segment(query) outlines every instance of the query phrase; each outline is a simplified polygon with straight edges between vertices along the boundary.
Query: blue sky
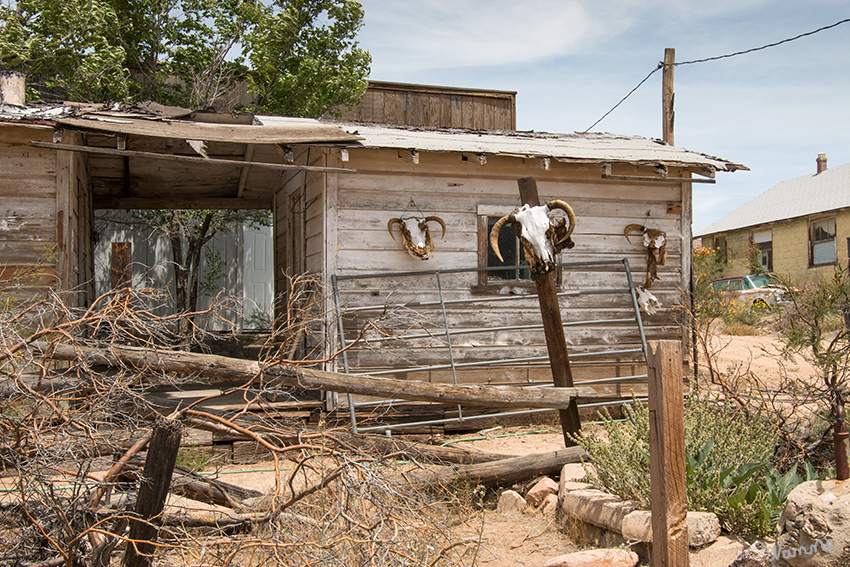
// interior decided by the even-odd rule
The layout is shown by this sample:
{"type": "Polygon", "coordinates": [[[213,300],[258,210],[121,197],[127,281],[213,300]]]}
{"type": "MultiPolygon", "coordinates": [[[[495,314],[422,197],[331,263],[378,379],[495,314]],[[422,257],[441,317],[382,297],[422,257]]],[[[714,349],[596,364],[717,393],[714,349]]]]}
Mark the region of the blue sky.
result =
{"type": "MultiPolygon", "coordinates": [[[[362,0],[366,20],[359,36],[360,45],[373,55],[371,78],[377,80],[517,91],[517,129],[564,133],[586,130],[655,68],[667,47],[675,47],[677,63],[721,55],[773,43],[850,18],[850,3],[846,0],[701,0],[417,0],[362,0]]],[[[814,173],[817,153],[826,153],[831,166],[850,163],[850,22],[779,46],[718,61],[679,66],[675,71],[675,145],[742,163],[753,170],[719,174],[716,185],[694,184],[694,231],[699,231],[780,181],[814,173]]],[[[661,138],[661,71],[593,129],[597,131],[661,138]]]]}

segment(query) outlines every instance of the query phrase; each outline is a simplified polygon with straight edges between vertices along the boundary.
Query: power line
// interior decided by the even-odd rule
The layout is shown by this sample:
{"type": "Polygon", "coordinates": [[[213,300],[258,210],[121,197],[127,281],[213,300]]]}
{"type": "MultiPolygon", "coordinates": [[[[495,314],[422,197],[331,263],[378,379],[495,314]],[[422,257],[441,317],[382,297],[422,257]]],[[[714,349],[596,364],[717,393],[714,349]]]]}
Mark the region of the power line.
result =
{"type": "Polygon", "coordinates": [[[657,67],[654,69],[642,80],[624,97],[598,120],[588,128],[584,131],[590,131],[600,122],[618,107],[649,79],[655,72],[662,68],[663,63],[659,63],[657,67]]]}
{"type": "MultiPolygon", "coordinates": [[[[796,36],[762,46],[728,54],[701,59],[674,63],[674,66],[678,66],[712,61],[750,53],[777,46],[833,28],[845,23],[850,22],[850,18],[846,18],[830,25],[822,27],[812,31],[803,33],[796,36]]],[[[584,131],[590,131],[600,122],[610,114],[635,92],[656,72],[664,66],[663,60],[624,97],[600,118],[584,131]]]]}

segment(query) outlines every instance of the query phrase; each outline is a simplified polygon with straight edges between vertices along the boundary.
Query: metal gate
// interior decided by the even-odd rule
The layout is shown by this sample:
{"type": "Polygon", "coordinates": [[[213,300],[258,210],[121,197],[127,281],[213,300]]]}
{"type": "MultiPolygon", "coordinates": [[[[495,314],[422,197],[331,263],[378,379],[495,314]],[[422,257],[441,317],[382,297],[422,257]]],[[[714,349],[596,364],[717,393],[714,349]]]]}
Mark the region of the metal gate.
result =
{"type": "MultiPolygon", "coordinates": [[[[476,344],[470,339],[478,335],[499,336],[534,335],[543,336],[536,293],[483,297],[454,292],[458,297],[448,297],[443,284],[444,278],[468,275],[475,278],[480,271],[506,270],[505,265],[493,268],[480,268],[384,273],[332,277],[339,340],[344,373],[378,376],[391,375],[412,379],[437,375],[456,384],[463,373],[485,370],[506,377],[505,383],[513,383],[509,375],[527,371],[526,387],[553,387],[549,372],[548,354],[514,357],[469,356],[476,344]],[[476,312],[512,304],[516,309],[520,301],[536,310],[536,321],[513,325],[459,327],[450,323],[462,308],[476,312]],[[395,352],[415,351],[424,347],[432,359],[433,351],[441,350],[440,363],[418,364],[414,355],[400,360],[388,359],[379,366],[368,361],[369,354],[380,356],[381,349],[395,352]],[[384,302],[359,305],[343,304],[343,297],[379,296],[386,293],[384,302]],[[416,298],[410,301],[392,302],[394,294],[405,295],[406,282],[417,282],[416,298]],[[352,289],[370,287],[383,291],[354,293],[352,289]],[[425,281],[430,282],[430,290],[421,291],[425,281]],[[381,279],[390,284],[370,284],[381,279]],[[404,314],[416,313],[406,321],[404,314]],[[340,288],[348,284],[348,291],[340,288]]],[[[620,390],[622,384],[646,384],[646,339],[628,259],[617,260],[560,264],[564,281],[568,281],[570,272],[580,268],[619,271],[625,279],[608,286],[574,290],[563,284],[557,296],[571,300],[584,296],[610,295],[629,307],[623,317],[577,320],[564,318],[564,332],[602,328],[614,325],[633,326],[638,339],[635,343],[570,350],[575,386],[616,387],[616,393],[599,402],[583,404],[582,407],[620,403],[626,398],[620,390]],[[631,368],[631,374],[619,376],[622,367],[631,368]],[[581,377],[576,377],[575,369],[584,369],[581,377]],[[604,375],[613,368],[617,369],[614,376],[604,375]]],[[[382,421],[381,416],[407,402],[403,400],[378,400],[358,401],[349,393],[348,404],[352,428],[360,432],[380,430],[389,434],[394,429],[550,411],[545,409],[473,414],[458,405],[454,416],[401,422],[396,419],[382,421]],[[358,411],[369,411],[369,426],[358,425],[358,411]]],[[[545,338],[535,344],[542,344],[545,353],[545,338]]],[[[527,343],[534,344],[533,336],[527,343]]]]}

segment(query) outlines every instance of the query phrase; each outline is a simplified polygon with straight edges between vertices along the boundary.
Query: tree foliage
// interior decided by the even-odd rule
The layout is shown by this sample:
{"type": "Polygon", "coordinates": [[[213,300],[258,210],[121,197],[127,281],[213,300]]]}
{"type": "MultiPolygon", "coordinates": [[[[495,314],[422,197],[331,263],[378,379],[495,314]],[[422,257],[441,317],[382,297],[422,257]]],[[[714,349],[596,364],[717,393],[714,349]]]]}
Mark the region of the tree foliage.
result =
{"type": "Polygon", "coordinates": [[[196,108],[208,107],[240,78],[247,79],[250,90],[256,94],[256,111],[316,118],[335,106],[356,104],[365,90],[371,60],[368,52],[359,48],[355,37],[362,25],[363,9],[355,0],[159,0],[21,0],[0,7],[0,67],[26,73],[31,81],[41,81],[47,88],[58,88],[70,100],[89,102],[122,102],[147,100],[196,108]]]}

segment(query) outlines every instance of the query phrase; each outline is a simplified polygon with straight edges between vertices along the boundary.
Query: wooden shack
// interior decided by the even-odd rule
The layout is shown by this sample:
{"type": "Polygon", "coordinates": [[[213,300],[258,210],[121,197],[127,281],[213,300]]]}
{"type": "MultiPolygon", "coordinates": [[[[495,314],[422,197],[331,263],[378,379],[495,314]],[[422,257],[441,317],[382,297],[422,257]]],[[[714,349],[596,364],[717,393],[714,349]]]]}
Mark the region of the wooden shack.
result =
{"type": "Polygon", "coordinates": [[[435,381],[546,384],[546,350],[532,284],[521,266],[518,246],[498,265],[487,243],[492,222],[519,206],[517,178],[535,177],[542,201],[558,199],[568,202],[577,214],[574,249],[561,253],[558,280],[566,337],[571,353],[588,356],[577,377],[606,386],[642,373],[644,339],[685,338],[678,323],[684,294],[690,284],[692,183],[713,181],[715,171],[736,171],[740,164],[638,137],[591,133],[563,134],[319,121],[258,115],[251,125],[202,123],[185,116],[158,116],[94,108],[66,109],[5,112],[0,123],[0,195],[3,201],[0,246],[3,277],[28,266],[45,265],[55,285],[74,292],[77,305],[91,301],[92,261],[92,215],[94,209],[195,208],[268,208],[274,213],[275,292],[286,293],[289,274],[316,273],[326,282],[328,291],[322,311],[328,318],[313,352],[324,358],[368,330],[357,346],[323,364],[328,369],[378,373],[435,381]],[[633,289],[645,279],[646,251],[639,238],[628,241],[622,232],[632,223],[666,231],[668,257],[652,290],[662,304],[657,313],[636,315],[633,289]],[[435,248],[427,262],[411,257],[402,246],[399,233],[388,230],[389,220],[410,215],[440,217],[447,229],[432,225],[435,248]],[[200,155],[189,141],[205,141],[206,157],[200,155]]]}

